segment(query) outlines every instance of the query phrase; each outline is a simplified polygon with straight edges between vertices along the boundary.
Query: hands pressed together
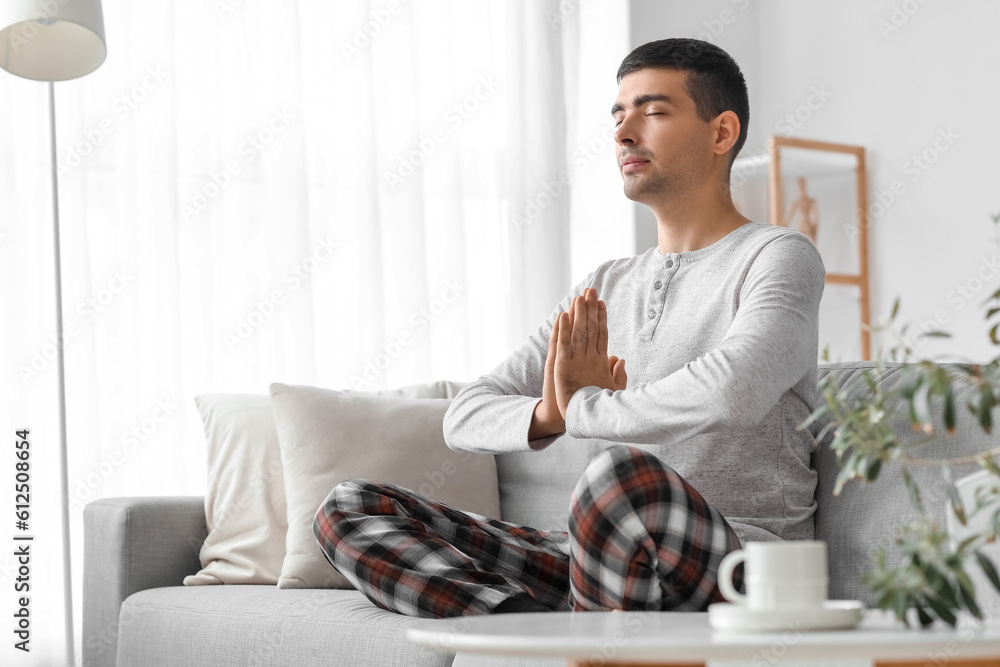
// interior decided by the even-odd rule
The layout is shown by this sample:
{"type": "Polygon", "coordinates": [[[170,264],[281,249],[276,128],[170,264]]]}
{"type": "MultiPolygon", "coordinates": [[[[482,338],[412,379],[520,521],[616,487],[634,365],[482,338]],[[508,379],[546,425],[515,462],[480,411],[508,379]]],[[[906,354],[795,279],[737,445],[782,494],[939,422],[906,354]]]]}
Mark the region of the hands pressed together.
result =
{"type": "Polygon", "coordinates": [[[582,295],[575,298],[568,312],[560,313],[556,319],[549,341],[543,384],[542,401],[536,408],[535,414],[541,422],[558,432],[565,429],[565,420],[570,399],[579,388],[593,386],[614,391],[625,389],[627,384],[624,359],[607,355],[608,336],[606,304],[597,298],[597,290],[587,287],[582,295]]]}

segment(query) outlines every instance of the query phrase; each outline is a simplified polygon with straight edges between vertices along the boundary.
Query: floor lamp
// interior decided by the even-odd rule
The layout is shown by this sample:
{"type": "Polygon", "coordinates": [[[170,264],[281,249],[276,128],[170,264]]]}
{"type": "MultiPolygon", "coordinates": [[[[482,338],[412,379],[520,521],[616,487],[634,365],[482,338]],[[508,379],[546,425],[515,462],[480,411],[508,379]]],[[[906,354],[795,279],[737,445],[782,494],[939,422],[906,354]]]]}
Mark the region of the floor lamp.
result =
{"type": "Polygon", "coordinates": [[[0,0],[0,67],[23,78],[48,82],[49,122],[51,171],[57,337],[58,404],[60,431],[60,459],[66,649],[66,665],[75,665],[69,525],[64,367],[63,345],[62,293],[55,122],[54,82],[78,78],[97,70],[107,56],[101,0],[0,0]]]}

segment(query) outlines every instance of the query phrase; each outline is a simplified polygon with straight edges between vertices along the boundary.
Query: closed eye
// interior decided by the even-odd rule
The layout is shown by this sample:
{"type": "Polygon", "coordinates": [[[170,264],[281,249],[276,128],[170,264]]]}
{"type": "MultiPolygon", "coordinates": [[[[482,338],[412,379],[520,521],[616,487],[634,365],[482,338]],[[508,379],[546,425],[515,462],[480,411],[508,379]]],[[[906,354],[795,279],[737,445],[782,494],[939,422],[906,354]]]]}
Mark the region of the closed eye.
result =
{"type": "MultiPolygon", "coordinates": [[[[645,115],[648,115],[646,116],[653,115],[665,115],[661,112],[651,112],[645,115]]],[[[623,121],[618,121],[615,123],[615,127],[618,127],[621,123],[623,121]]]]}

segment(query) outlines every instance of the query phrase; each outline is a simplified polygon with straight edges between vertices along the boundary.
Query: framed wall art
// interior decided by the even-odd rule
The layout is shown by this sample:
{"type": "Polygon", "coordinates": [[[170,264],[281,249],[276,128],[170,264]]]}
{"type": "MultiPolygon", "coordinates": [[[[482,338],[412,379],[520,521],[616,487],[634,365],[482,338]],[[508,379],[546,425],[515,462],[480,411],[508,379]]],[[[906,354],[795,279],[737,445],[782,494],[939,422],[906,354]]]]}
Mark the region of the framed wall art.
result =
{"type": "Polygon", "coordinates": [[[829,345],[831,361],[871,359],[868,252],[865,150],[862,146],[771,135],[766,150],[736,160],[731,179],[733,201],[739,211],[748,218],[795,229],[806,235],[819,249],[826,270],[826,284],[820,310],[819,352],[829,345]]]}

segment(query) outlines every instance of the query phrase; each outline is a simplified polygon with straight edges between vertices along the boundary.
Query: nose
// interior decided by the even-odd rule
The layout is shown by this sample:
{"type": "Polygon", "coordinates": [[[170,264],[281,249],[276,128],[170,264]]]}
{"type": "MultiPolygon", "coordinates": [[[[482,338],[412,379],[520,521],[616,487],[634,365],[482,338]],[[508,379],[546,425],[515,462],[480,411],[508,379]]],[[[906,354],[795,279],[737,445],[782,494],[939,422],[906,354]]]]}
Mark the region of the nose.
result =
{"type": "Polygon", "coordinates": [[[614,139],[617,144],[622,146],[635,144],[634,135],[631,129],[631,124],[627,119],[623,119],[622,123],[616,128],[614,135],[614,139]]]}

